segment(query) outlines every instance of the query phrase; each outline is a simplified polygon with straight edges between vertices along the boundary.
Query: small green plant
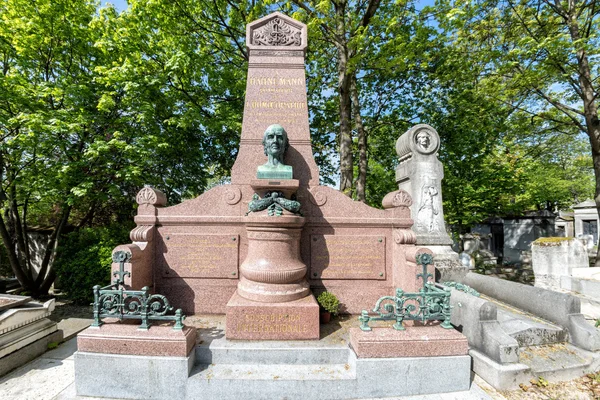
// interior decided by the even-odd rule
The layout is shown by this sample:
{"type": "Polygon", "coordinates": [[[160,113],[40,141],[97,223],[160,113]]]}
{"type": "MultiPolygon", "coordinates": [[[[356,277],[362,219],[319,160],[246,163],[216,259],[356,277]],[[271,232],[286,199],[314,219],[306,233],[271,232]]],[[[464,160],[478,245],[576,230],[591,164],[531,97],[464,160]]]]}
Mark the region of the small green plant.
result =
{"type": "Polygon", "coordinates": [[[597,320],[596,318],[595,327],[598,327],[596,328],[600,327],[600,318],[598,318],[597,320]]]}
{"type": "Polygon", "coordinates": [[[549,383],[547,380],[540,376],[539,378],[538,376],[538,380],[532,379],[530,381],[531,384],[540,388],[545,387],[547,387],[549,383]]]}
{"type": "Polygon", "coordinates": [[[47,349],[50,350],[57,348],[59,344],[58,342],[51,342],[47,344],[47,349]]]}
{"type": "Polygon", "coordinates": [[[339,301],[335,295],[329,292],[325,291],[320,294],[317,298],[317,301],[322,309],[335,315],[339,312],[339,301]]]}

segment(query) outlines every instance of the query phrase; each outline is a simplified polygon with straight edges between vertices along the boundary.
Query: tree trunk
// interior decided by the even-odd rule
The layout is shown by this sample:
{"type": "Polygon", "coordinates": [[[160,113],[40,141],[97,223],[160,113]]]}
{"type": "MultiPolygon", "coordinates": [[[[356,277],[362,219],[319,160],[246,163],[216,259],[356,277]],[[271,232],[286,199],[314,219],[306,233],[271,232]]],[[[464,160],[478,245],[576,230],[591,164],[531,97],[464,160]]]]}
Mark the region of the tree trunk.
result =
{"type": "Polygon", "coordinates": [[[356,194],[359,201],[366,203],[366,180],[368,163],[367,152],[367,135],[362,121],[361,112],[356,82],[356,73],[353,71],[351,78],[351,87],[352,103],[354,114],[355,123],[358,139],[358,150],[359,160],[358,177],[356,185],[356,194]]]}
{"type": "Polygon", "coordinates": [[[338,86],[340,121],[339,147],[340,163],[340,184],[339,189],[345,194],[351,197],[353,186],[353,164],[352,141],[351,116],[351,95],[350,91],[351,81],[348,69],[349,50],[347,45],[345,21],[345,1],[334,2],[336,10],[336,39],[335,41],[338,52],[338,86]]]}
{"type": "MultiPolygon", "coordinates": [[[[579,45],[576,52],[578,66],[579,80],[579,84],[581,88],[581,96],[583,103],[586,130],[591,144],[593,164],[596,183],[595,188],[595,201],[599,217],[600,219],[600,121],[598,117],[598,111],[589,62],[585,49],[582,45],[579,45]]],[[[570,0],[569,5],[567,23],[572,41],[576,45],[581,42],[581,36],[574,1],[570,0]]],[[[600,245],[597,251],[595,266],[600,266],[600,245]]]]}
{"type": "Polygon", "coordinates": [[[61,214],[61,217],[57,223],[50,237],[47,242],[39,273],[35,281],[35,291],[37,295],[46,295],[55,278],[54,268],[51,263],[55,248],[56,243],[63,231],[67,223],[71,210],[71,206],[66,205],[61,214]]]}

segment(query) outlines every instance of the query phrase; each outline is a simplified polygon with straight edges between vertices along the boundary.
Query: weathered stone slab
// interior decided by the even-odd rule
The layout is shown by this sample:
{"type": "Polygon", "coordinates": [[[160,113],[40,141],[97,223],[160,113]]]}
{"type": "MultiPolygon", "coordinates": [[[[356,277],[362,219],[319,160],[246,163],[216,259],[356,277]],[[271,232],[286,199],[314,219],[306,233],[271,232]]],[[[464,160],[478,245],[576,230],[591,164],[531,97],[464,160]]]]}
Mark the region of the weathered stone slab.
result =
{"type": "Polygon", "coordinates": [[[531,244],[532,254],[532,264],[535,277],[535,286],[548,289],[560,289],[560,284],[561,276],[571,276],[572,269],[589,267],[589,261],[587,251],[584,245],[578,239],[572,238],[562,238],[540,238],[536,240],[531,244]]]}
{"type": "Polygon", "coordinates": [[[385,280],[386,263],[385,256],[386,244],[384,236],[317,235],[311,235],[311,278],[330,279],[372,279],[385,280]]]}
{"type": "Polygon", "coordinates": [[[196,340],[196,328],[185,326],[182,331],[173,330],[171,326],[152,326],[147,331],[138,329],[138,324],[107,323],[97,327],[90,327],[77,335],[77,346],[79,351],[91,353],[118,354],[170,357],[187,357],[194,347],[196,340]]]}
{"type": "Polygon", "coordinates": [[[445,329],[438,326],[407,326],[404,331],[399,331],[392,328],[374,328],[370,331],[364,331],[355,327],[350,329],[350,343],[358,358],[382,358],[415,357],[451,356],[468,355],[468,349],[467,337],[453,329],[445,329]]]}

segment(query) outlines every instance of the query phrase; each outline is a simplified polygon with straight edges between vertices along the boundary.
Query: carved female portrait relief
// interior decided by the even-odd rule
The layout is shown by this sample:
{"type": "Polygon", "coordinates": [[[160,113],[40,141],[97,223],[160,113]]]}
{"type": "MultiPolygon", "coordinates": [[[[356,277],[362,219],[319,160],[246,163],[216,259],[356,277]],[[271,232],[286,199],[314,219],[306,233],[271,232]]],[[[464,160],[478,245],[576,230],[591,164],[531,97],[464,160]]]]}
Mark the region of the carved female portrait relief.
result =
{"type": "Polygon", "coordinates": [[[438,190],[433,184],[426,184],[422,186],[421,201],[417,215],[417,229],[430,233],[439,232],[439,227],[437,219],[437,215],[439,214],[439,209],[437,205],[438,197],[438,190]]]}
{"type": "Polygon", "coordinates": [[[412,146],[413,151],[423,154],[434,154],[438,150],[439,146],[439,137],[436,132],[431,130],[426,127],[421,127],[414,130],[412,134],[412,146]]]}

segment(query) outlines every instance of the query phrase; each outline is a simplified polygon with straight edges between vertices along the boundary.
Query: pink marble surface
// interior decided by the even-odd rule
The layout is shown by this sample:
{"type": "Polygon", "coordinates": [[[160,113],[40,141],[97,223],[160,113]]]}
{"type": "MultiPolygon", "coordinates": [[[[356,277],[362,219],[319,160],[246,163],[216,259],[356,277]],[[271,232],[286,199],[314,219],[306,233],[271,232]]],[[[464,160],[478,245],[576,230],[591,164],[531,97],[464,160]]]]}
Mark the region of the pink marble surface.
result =
{"type": "Polygon", "coordinates": [[[299,300],[283,303],[260,303],[244,299],[235,293],[227,304],[226,323],[225,335],[229,339],[262,340],[319,340],[319,307],[314,297],[310,295],[299,300]]]}
{"type": "Polygon", "coordinates": [[[255,192],[251,185],[256,185],[256,168],[267,160],[261,144],[265,128],[274,123],[281,124],[288,133],[290,147],[284,163],[294,167],[294,179],[298,181],[297,197],[305,220],[300,239],[300,259],[307,267],[307,279],[314,292],[330,290],[340,298],[343,312],[360,313],[362,309],[370,309],[380,296],[393,295],[396,287],[413,292],[421,285],[414,276],[418,272],[410,257],[415,250],[408,198],[397,190],[386,197],[383,211],[353,200],[336,190],[319,184],[319,172],[313,156],[309,129],[304,61],[306,45],[306,25],[276,13],[248,25],[248,33],[276,17],[282,18],[302,31],[302,43],[298,46],[275,47],[251,45],[244,116],[238,155],[232,170],[231,184],[212,188],[198,197],[170,207],[162,207],[166,200],[159,194],[153,197],[151,190],[142,189],[144,201],[140,204],[136,218],[138,238],[133,245],[127,245],[134,254],[131,265],[125,266],[132,271],[132,278],[127,281],[133,289],[154,285],[154,291],[166,295],[174,306],[188,313],[225,313],[227,303],[233,294],[240,278],[239,267],[248,254],[249,241],[246,229],[258,217],[254,214],[245,215],[255,192]],[[367,268],[369,272],[344,270],[343,265],[330,269],[321,261],[312,264],[314,258],[331,252],[326,249],[314,247],[310,238],[340,236],[351,240],[374,236],[383,240],[353,253],[361,257],[377,257],[377,263],[367,268]],[[168,235],[177,238],[211,238],[220,243],[218,237],[237,237],[238,247],[220,254],[214,249],[198,249],[193,246],[193,240],[188,240],[188,248],[169,244],[168,235]],[[201,257],[213,263],[198,263],[201,257]]]}
{"type": "Polygon", "coordinates": [[[468,345],[466,337],[461,333],[453,329],[445,329],[437,325],[433,326],[406,326],[405,331],[399,331],[392,328],[374,328],[370,331],[363,331],[357,327],[350,328],[350,343],[358,358],[384,358],[407,357],[421,357],[467,355],[468,345]]]}
{"type": "Polygon", "coordinates": [[[79,351],[98,353],[154,356],[186,357],[194,347],[196,339],[196,328],[186,326],[180,331],[173,330],[171,326],[151,326],[148,331],[138,330],[139,324],[106,323],[98,328],[90,327],[77,335],[77,346],[79,351]]]}
{"type": "Polygon", "coordinates": [[[290,143],[290,147],[286,155],[285,164],[293,166],[295,179],[299,179],[301,185],[319,185],[319,171],[313,156],[309,129],[304,60],[304,52],[307,46],[307,26],[280,13],[274,13],[254,22],[247,26],[247,45],[250,51],[244,112],[239,152],[232,170],[231,180],[233,184],[249,184],[256,176],[256,167],[264,162],[262,140],[265,129],[272,124],[280,124],[286,130],[290,143]],[[301,31],[301,44],[281,47],[258,45],[252,43],[252,32],[277,18],[301,31]]]}

